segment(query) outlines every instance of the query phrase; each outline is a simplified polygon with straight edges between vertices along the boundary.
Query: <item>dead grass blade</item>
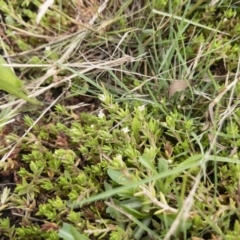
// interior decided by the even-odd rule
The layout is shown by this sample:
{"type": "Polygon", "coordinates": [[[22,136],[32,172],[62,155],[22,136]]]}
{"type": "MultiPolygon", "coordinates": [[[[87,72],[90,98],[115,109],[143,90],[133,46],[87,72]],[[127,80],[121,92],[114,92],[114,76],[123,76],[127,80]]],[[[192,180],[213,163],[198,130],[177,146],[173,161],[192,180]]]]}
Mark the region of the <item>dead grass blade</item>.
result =
{"type": "MultiPolygon", "coordinates": [[[[213,125],[214,125],[214,110],[213,110],[215,106],[219,103],[223,96],[230,90],[234,88],[239,80],[238,74],[237,74],[233,82],[226,86],[224,90],[209,104],[208,111],[209,116],[213,125]]],[[[229,102],[228,107],[225,112],[227,115],[227,112],[230,108],[231,110],[231,104],[233,99],[232,96],[229,98],[229,102]]],[[[224,120],[226,116],[223,116],[223,118],[224,120]]],[[[228,77],[227,80],[228,82],[228,77]]],[[[240,62],[240,59],[239,60],[240,62]]]]}
{"type": "Polygon", "coordinates": [[[54,2],[54,0],[47,0],[39,7],[39,11],[36,19],[36,23],[39,24],[42,18],[46,13],[48,9],[48,8],[52,6],[54,2]]]}

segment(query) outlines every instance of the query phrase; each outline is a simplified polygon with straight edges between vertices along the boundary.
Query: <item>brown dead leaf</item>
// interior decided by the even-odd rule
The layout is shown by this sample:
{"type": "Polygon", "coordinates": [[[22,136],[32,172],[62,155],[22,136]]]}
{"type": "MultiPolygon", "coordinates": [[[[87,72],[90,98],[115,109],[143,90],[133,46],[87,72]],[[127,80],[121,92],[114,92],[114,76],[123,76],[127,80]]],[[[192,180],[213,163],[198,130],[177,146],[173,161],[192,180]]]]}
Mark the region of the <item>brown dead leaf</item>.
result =
{"type": "Polygon", "coordinates": [[[55,230],[55,231],[59,229],[59,226],[57,224],[49,222],[45,222],[45,223],[41,225],[41,229],[44,231],[48,231],[46,232],[50,231],[55,230]]]}
{"type": "Polygon", "coordinates": [[[170,158],[171,157],[173,152],[173,148],[170,143],[170,142],[167,141],[164,145],[165,154],[167,158],[170,158]]]}
{"type": "Polygon", "coordinates": [[[69,148],[68,147],[68,143],[66,135],[63,133],[61,131],[57,137],[56,143],[55,143],[56,145],[61,147],[65,149],[69,148]]]}
{"type": "Polygon", "coordinates": [[[169,87],[169,93],[168,91],[169,98],[173,96],[176,92],[183,91],[191,84],[191,81],[181,80],[176,80],[172,82],[169,87]]]}
{"type": "Polygon", "coordinates": [[[88,23],[92,17],[96,14],[97,10],[100,5],[100,2],[97,0],[93,0],[85,1],[81,0],[76,2],[77,4],[77,8],[79,13],[78,20],[79,20],[84,23],[88,23]]]}

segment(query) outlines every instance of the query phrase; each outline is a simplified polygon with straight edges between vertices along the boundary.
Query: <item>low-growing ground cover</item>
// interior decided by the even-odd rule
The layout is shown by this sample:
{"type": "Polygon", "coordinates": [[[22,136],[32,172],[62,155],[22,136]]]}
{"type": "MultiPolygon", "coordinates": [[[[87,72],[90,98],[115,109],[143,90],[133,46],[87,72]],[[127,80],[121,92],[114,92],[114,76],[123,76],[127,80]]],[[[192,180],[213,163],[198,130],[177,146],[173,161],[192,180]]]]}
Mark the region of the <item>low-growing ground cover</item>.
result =
{"type": "Polygon", "coordinates": [[[1,27],[1,52],[24,83],[26,92],[42,101],[43,106],[35,106],[2,92],[1,104],[0,195],[0,239],[140,239],[238,239],[240,234],[239,211],[239,116],[239,70],[240,66],[239,49],[239,2],[219,1],[134,1],[96,1],[56,1],[44,12],[44,1],[0,1],[1,27]]]}

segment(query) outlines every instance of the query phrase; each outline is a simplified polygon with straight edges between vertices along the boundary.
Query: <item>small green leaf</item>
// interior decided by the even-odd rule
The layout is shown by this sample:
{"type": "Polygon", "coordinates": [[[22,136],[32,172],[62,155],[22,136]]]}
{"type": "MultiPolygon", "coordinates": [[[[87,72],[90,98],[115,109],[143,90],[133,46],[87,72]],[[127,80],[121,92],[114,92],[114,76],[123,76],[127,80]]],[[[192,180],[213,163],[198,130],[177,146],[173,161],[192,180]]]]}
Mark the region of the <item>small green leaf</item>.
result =
{"type": "Polygon", "coordinates": [[[63,225],[62,229],[59,230],[58,236],[64,239],[65,240],[90,240],[90,239],[83,235],[78,232],[76,228],[69,224],[65,223],[63,223],[63,225]]]}
{"type": "Polygon", "coordinates": [[[153,173],[157,173],[157,172],[153,164],[148,156],[148,155],[145,154],[139,157],[139,162],[148,169],[152,170],[153,173]]]}
{"type": "Polygon", "coordinates": [[[138,143],[139,140],[139,131],[141,123],[135,116],[132,121],[132,130],[135,138],[138,143]]]}
{"type": "Polygon", "coordinates": [[[143,219],[149,216],[151,214],[147,213],[141,212],[132,208],[127,207],[125,206],[121,206],[124,210],[132,216],[133,216],[138,219],[143,219]]]}
{"type": "Polygon", "coordinates": [[[42,105],[42,103],[38,101],[38,100],[34,98],[30,98],[26,95],[25,95],[21,89],[23,87],[23,83],[14,73],[9,67],[5,66],[2,65],[7,63],[1,55],[0,56],[0,89],[1,89],[9,93],[10,94],[29,102],[33,104],[40,105],[42,105]]]}
{"type": "Polygon", "coordinates": [[[110,178],[117,183],[121,185],[125,185],[132,182],[132,179],[124,175],[122,171],[118,171],[113,169],[108,169],[107,171],[110,178]]]}
{"type": "Polygon", "coordinates": [[[30,167],[31,171],[34,173],[36,173],[38,170],[37,165],[32,161],[31,160],[30,167]]]}

